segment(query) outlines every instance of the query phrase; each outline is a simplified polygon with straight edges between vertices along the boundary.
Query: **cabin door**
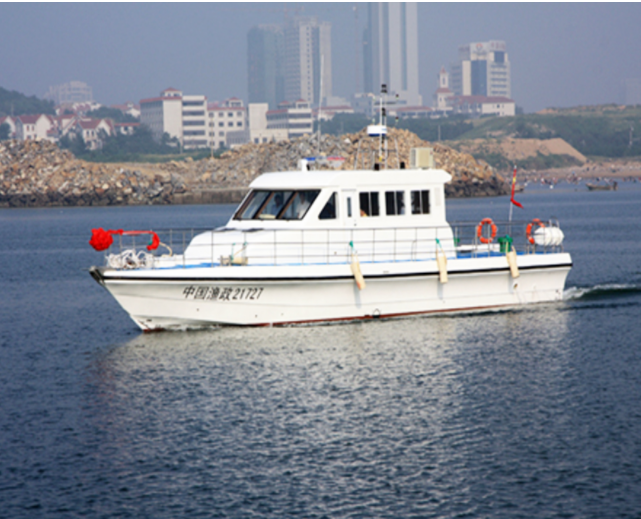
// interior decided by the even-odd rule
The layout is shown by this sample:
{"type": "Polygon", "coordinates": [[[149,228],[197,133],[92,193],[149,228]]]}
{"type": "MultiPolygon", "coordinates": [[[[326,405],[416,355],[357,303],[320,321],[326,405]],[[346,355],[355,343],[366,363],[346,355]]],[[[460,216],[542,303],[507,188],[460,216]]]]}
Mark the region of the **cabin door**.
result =
{"type": "Polygon", "coordinates": [[[356,226],[356,212],[358,211],[356,195],[356,190],[352,189],[342,190],[342,212],[346,226],[356,226]]]}

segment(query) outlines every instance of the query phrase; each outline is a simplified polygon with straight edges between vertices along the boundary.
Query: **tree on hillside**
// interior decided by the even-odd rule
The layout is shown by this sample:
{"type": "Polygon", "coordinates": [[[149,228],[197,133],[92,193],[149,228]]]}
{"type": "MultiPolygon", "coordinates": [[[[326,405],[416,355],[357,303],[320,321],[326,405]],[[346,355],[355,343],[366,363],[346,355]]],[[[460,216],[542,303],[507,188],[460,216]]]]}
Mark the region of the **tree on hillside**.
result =
{"type": "Polygon", "coordinates": [[[468,121],[462,116],[452,116],[452,117],[437,119],[404,119],[390,125],[402,129],[406,129],[414,133],[423,140],[431,142],[436,142],[440,140],[453,140],[457,138],[473,128],[472,123],[468,121]]]}
{"type": "Polygon", "coordinates": [[[4,123],[0,126],[0,141],[7,140],[9,139],[10,131],[10,127],[8,124],[4,123]]]}
{"type": "Polygon", "coordinates": [[[16,116],[30,114],[55,114],[53,102],[39,99],[34,96],[28,97],[16,91],[8,91],[0,86],[0,116],[12,115],[16,116]]]}
{"type": "Polygon", "coordinates": [[[139,120],[129,114],[124,113],[118,109],[103,106],[99,108],[91,111],[87,113],[87,116],[98,119],[109,118],[118,123],[135,122],[139,120]]]}
{"type": "Polygon", "coordinates": [[[86,153],[86,144],[83,139],[81,135],[73,134],[68,134],[60,138],[58,142],[58,146],[62,149],[68,149],[75,157],[79,157],[86,153]]]}
{"type": "MultiPolygon", "coordinates": [[[[336,135],[340,135],[352,133],[357,133],[367,126],[368,124],[372,124],[371,120],[363,114],[338,113],[329,121],[321,121],[321,132],[325,134],[336,135]]],[[[314,120],[314,132],[318,132],[318,122],[314,120]]]]}

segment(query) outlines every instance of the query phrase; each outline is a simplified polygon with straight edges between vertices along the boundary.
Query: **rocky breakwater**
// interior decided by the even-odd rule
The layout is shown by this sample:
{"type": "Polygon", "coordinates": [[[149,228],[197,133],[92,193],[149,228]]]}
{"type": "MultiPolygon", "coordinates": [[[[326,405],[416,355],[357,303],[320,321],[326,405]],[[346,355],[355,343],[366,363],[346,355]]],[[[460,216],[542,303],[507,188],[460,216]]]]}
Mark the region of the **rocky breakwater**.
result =
{"type": "Polygon", "coordinates": [[[118,205],[160,203],[172,203],[174,195],[187,190],[183,181],[179,176],[162,171],[152,172],[110,164],[92,163],[76,159],[69,151],[60,149],[56,144],[45,141],[2,141],[0,145],[0,207],[32,207],[55,206],[118,205]]]}
{"type": "MultiPolygon", "coordinates": [[[[6,141],[0,143],[0,205],[4,207],[150,204],[236,202],[244,195],[250,182],[262,173],[297,169],[300,159],[315,156],[342,159],[319,161],[317,167],[324,169],[371,169],[378,151],[378,140],[369,138],[364,130],[358,133],[339,136],[323,135],[320,140],[315,135],[289,141],[245,145],[226,152],[219,158],[198,160],[172,161],[161,164],[115,164],[94,163],[78,160],[70,153],[49,142],[28,142],[6,141]]],[[[387,164],[391,168],[398,167],[402,161],[408,166],[411,147],[430,147],[434,148],[435,166],[451,173],[454,179],[446,186],[446,195],[452,197],[491,196],[508,194],[508,186],[503,178],[484,162],[475,160],[472,155],[461,153],[441,144],[425,142],[409,131],[389,129],[387,164]]]]}
{"type": "MultiPolygon", "coordinates": [[[[300,159],[310,157],[340,158],[344,160],[329,160],[318,162],[312,167],[320,169],[372,169],[379,146],[378,139],[368,137],[365,129],[358,133],[339,136],[322,135],[319,142],[318,136],[307,136],[291,141],[244,145],[224,153],[219,159],[200,161],[192,164],[191,169],[197,168],[198,172],[188,173],[184,178],[191,191],[205,193],[211,190],[244,191],[251,181],[262,173],[298,169],[300,159]]],[[[472,155],[458,152],[448,146],[424,141],[410,131],[389,128],[387,144],[387,165],[391,168],[399,167],[402,161],[409,167],[410,149],[431,146],[434,150],[435,166],[451,173],[454,179],[446,185],[446,195],[452,197],[495,196],[507,194],[509,187],[504,178],[485,162],[476,160],[472,155]]],[[[161,167],[175,174],[178,167],[188,170],[185,166],[170,163],[161,167]]]]}

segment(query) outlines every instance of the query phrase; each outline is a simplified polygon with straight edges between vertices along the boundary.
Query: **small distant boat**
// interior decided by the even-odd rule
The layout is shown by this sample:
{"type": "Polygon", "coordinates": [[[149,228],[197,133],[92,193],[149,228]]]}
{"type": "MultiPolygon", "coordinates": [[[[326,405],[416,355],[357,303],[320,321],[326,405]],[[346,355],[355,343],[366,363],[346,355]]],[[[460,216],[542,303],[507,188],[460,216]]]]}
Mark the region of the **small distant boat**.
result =
{"type": "Polygon", "coordinates": [[[595,184],[587,183],[586,185],[589,191],[613,191],[618,189],[618,184],[615,180],[614,182],[606,184],[595,184]]]}

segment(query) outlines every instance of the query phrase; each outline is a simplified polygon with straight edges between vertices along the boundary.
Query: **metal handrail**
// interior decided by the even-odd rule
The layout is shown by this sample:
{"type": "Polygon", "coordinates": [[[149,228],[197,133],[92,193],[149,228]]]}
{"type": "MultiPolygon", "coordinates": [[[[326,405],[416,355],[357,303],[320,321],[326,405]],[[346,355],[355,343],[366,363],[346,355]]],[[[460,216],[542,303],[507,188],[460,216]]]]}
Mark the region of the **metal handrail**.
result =
{"type": "MultiPolygon", "coordinates": [[[[230,265],[239,249],[242,253],[241,259],[247,258],[250,265],[264,264],[279,265],[348,263],[351,259],[350,241],[362,262],[391,261],[416,261],[433,260],[437,253],[436,239],[440,239],[441,247],[448,257],[477,257],[505,253],[498,242],[501,232],[489,243],[481,243],[477,231],[479,223],[457,222],[450,225],[438,226],[343,228],[276,229],[246,230],[221,228],[215,229],[205,228],[161,229],[155,230],[162,242],[159,250],[148,253],[145,244],[136,243],[135,236],[119,236],[118,244],[106,251],[107,255],[133,251],[134,255],[142,251],[156,258],[166,255],[165,246],[181,259],[174,266],[186,267],[195,264],[207,264],[212,267],[222,264],[225,257],[230,265]],[[211,231],[211,239],[199,246],[191,243],[195,235],[211,231]],[[225,240],[225,236],[232,231],[241,233],[242,242],[225,240]],[[184,254],[188,248],[191,254],[190,259],[184,254]]],[[[494,222],[499,229],[511,229],[512,245],[519,254],[547,253],[562,251],[562,246],[544,246],[532,245],[527,239],[525,231],[528,222],[494,222]]],[[[486,226],[483,231],[488,239],[490,230],[486,226]]],[[[559,226],[555,221],[547,224],[559,226]]]]}

